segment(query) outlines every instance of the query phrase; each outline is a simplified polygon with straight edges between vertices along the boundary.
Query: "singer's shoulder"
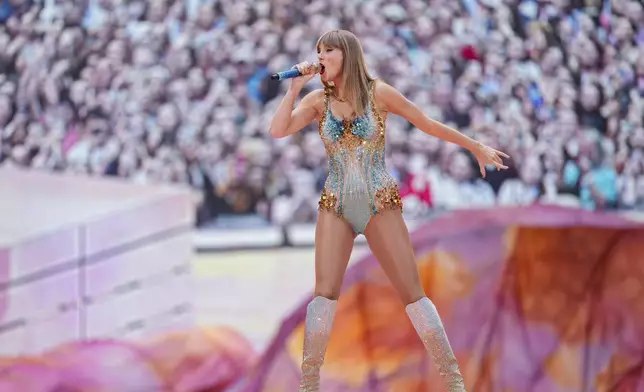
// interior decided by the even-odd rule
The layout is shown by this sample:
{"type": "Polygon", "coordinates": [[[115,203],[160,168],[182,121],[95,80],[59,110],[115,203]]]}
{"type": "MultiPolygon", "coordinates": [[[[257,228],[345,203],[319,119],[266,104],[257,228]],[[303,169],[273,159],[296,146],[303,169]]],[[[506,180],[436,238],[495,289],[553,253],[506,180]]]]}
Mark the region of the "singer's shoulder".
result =
{"type": "Polygon", "coordinates": [[[377,78],[373,80],[374,90],[376,95],[376,99],[379,96],[387,95],[398,92],[396,89],[381,79],[377,78]]]}
{"type": "Polygon", "coordinates": [[[374,97],[377,104],[380,109],[384,111],[392,111],[392,106],[395,106],[399,104],[399,99],[402,95],[398,90],[384,81],[380,79],[375,79],[373,82],[374,97]]]}
{"type": "Polygon", "coordinates": [[[325,92],[324,89],[315,89],[306,94],[302,100],[303,103],[308,103],[312,105],[313,106],[317,106],[324,103],[325,92]]]}
{"type": "Polygon", "coordinates": [[[325,90],[321,88],[317,89],[315,89],[306,94],[305,98],[314,99],[323,99],[325,95],[325,90]]]}

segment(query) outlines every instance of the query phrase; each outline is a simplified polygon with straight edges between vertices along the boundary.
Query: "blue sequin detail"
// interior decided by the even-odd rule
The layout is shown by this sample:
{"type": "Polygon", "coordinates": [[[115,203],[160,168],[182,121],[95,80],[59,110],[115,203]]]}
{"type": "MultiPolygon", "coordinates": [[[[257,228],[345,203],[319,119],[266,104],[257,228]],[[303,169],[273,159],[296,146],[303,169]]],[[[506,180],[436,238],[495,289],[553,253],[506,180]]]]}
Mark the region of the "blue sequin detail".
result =
{"type": "MultiPolygon", "coordinates": [[[[345,120],[342,120],[333,115],[330,110],[327,110],[327,114],[326,118],[328,129],[327,135],[335,142],[339,141],[345,131],[345,120]]],[[[356,136],[364,139],[368,137],[371,131],[372,125],[369,116],[363,115],[350,120],[351,125],[350,132],[356,136]]]]}

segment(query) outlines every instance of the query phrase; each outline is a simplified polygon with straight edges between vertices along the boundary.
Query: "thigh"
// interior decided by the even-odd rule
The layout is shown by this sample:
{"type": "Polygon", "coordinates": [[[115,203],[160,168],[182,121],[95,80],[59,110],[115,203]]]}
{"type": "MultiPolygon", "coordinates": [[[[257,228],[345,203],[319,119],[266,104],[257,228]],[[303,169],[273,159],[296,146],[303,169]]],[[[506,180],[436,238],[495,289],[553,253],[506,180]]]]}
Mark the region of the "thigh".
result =
{"type": "Polygon", "coordinates": [[[339,295],[345,273],[353,247],[355,235],[352,229],[346,221],[331,212],[322,210],[318,215],[315,237],[315,254],[316,294],[331,299],[337,299],[339,295]]]}
{"type": "Polygon", "coordinates": [[[365,233],[370,248],[405,304],[413,303],[426,295],[420,280],[416,261],[407,227],[399,210],[385,210],[380,214],[373,217],[368,224],[365,233]]]}

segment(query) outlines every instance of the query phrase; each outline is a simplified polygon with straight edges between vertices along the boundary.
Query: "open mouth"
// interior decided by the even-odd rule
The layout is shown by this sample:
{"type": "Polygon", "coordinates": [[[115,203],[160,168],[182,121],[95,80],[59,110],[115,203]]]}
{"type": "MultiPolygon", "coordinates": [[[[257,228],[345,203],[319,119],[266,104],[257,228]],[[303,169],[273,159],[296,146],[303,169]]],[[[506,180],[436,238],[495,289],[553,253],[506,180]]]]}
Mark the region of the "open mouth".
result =
{"type": "Polygon", "coordinates": [[[325,70],[325,66],[324,65],[320,65],[320,74],[324,74],[325,70]]]}

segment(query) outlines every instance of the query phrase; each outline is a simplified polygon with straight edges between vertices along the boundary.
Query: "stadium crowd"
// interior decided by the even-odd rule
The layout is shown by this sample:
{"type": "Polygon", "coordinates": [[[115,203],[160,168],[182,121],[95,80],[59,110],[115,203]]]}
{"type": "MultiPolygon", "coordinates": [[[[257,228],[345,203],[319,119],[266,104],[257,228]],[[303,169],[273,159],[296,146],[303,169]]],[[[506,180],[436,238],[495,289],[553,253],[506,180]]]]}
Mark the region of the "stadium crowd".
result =
{"type": "MultiPolygon", "coordinates": [[[[313,220],[327,168],[326,155],[314,125],[288,139],[270,139],[266,128],[287,84],[269,81],[268,75],[300,61],[315,59],[315,40],[326,30],[345,27],[360,36],[371,72],[397,88],[432,117],[511,155],[511,170],[491,173],[482,181],[470,154],[426,135],[394,115],[389,118],[387,131],[389,168],[399,181],[407,215],[420,215],[433,210],[501,205],[525,205],[538,202],[567,204],[587,208],[643,209],[644,201],[644,5],[635,0],[187,0],[0,0],[0,165],[13,165],[85,175],[121,176],[137,182],[175,182],[189,184],[201,194],[200,223],[222,214],[257,213],[276,223],[313,220]]],[[[309,89],[321,87],[316,80],[309,89]]]]}

